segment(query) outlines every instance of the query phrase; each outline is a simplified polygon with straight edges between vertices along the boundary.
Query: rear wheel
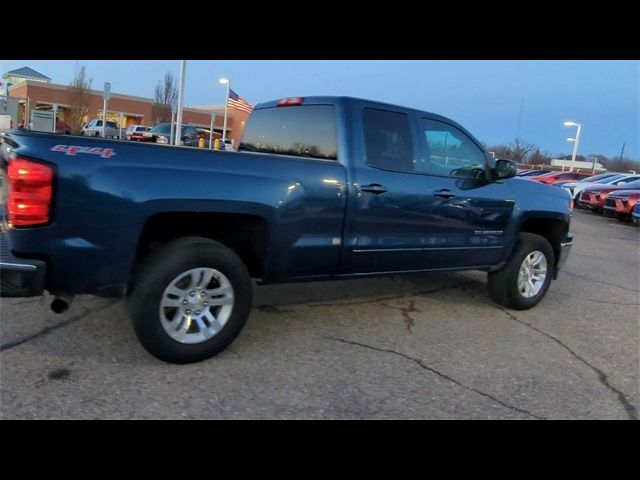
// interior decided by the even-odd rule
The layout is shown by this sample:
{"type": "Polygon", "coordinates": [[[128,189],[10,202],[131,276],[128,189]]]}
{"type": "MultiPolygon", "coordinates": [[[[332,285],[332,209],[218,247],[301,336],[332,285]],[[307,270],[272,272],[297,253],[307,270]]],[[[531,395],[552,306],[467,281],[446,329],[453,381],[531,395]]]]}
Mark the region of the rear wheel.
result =
{"type": "Polygon", "coordinates": [[[518,310],[522,310],[531,308],[541,301],[548,289],[554,272],[555,258],[553,249],[547,239],[539,235],[521,232],[518,245],[511,258],[501,270],[489,273],[488,278],[489,294],[495,302],[506,307],[518,310]]]}
{"type": "Polygon", "coordinates": [[[173,363],[189,363],[203,360],[213,356],[225,349],[238,335],[246,321],[251,309],[252,293],[251,277],[241,259],[230,248],[206,238],[190,237],[171,242],[152,254],[143,265],[128,302],[129,310],[136,335],[147,351],[159,359],[173,363]]]}

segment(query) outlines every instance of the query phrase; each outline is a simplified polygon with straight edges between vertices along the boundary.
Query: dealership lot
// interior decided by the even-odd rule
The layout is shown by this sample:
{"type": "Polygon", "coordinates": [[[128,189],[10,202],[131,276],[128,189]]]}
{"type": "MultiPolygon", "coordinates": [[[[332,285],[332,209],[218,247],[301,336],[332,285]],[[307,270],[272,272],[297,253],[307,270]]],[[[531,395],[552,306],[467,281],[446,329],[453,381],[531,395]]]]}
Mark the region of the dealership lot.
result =
{"type": "Polygon", "coordinates": [[[243,332],[227,351],[208,361],[184,366],[165,364],[148,355],[135,339],[121,302],[80,296],[65,315],[57,316],[47,308],[51,298],[1,299],[0,418],[281,418],[570,419],[638,419],[639,413],[640,228],[588,212],[576,211],[572,225],[575,240],[572,255],[546,298],[536,309],[519,312],[505,310],[491,303],[485,291],[486,275],[477,272],[342,282],[291,284],[256,288],[255,307],[243,332]]]}

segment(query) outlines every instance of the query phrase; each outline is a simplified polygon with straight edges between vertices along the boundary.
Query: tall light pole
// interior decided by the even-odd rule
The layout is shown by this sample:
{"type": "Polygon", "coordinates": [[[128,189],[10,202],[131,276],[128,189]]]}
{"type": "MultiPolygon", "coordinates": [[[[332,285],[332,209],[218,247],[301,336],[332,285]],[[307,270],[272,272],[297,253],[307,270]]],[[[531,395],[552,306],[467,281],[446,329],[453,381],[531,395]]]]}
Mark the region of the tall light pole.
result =
{"type": "Polygon", "coordinates": [[[569,141],[573,141],[574,145],[572,156],[572,165],[569,171],[573,171],[573,166],[576,159],[582,125],[581,124],[569,121],[564,122],[564,126],[568,127],[575,126],[577,127],[577,131],[576,135],[574,139],[568,139],[569,141]]]}
{"type": "Polygon", "coordinates": [[[185,80],[186,66],[186,60],[181,60],[180,74],[179,81],[178,103],[177,108],[177,115],[175,135],[175,141],[173,145],[180,146],[182,138],[182,126],[183,108],[185,80]]]}
{"type": "Polygon", "coordinates": [[[107,113],[108,103],[110,99],[111,87],[110,82],[104,82],[103,99],[103,117],[102,132],[101,137],[106,139],[107,117],[107,113]]]}
{"type": "Polygon", "coordinates": [[[220,78],[219,80],[220,84],[226,84],[227,88],[226,89],[226,95],[224,115],[223,130],[223,141],[226,140],[227,117],[228,115],[228,103],[230,88],[230,80],[226,78],[220,78]]]}
{"type": "MultiPolygon", "coordinates": [[[[570,143],[574,143],[575,146],[575,143],[576,139],[574,138],[567,138],[566,140],[570,143]]],[[[573,164],[570,168],[570,171],[573,171],[573,164]]],[[[564,171],[564,164],[562,167],[562,171],[564,171]]],[[[575,158],[575,157],[576,156],[572,157],[575,158]]],[[[575,150],[574,151],[575,153],[575,150]]]]}
{"type": "Polygon", "coordinates": [[[211,114],[210,130],[209,141],[209,149],[213,149],[213,133],[216,115],[214,111],[212,111],[211,114]]]}
{"type": "Polygon", "coordinates": [[[58,106],[57,104],[53,104],[53,128],[52,132],[55,133],[56,133],[57,121],[57,116],[58,106]]]}

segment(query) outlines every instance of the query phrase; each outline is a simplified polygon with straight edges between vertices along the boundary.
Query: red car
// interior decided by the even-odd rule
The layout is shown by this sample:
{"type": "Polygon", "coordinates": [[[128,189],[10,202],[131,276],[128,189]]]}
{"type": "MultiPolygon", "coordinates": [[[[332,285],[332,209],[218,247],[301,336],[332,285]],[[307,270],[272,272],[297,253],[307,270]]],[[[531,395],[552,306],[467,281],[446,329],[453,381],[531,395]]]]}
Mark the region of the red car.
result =
{"type": "Polygon", "coordinates": [[[612,192],[610,193],[605,201],[604,207],[604,213],[609,216],[613,216],[622,219],[627,220],[631,219],[631,214],[636,203],[640,202],[640,190],[633,190],[625,189],[612,192]]]}
{"type": "Polygon", "coordinates": [[[56,133],[58,134],[62,134],[69,135],[73,132],[71,132],[71,127],[67,124],[66,123],[61,121],[57,121],[56,126],[56,133]]]}
{"type": "Polygon", "coordinates": [[[127,140],[136,141],[151,141],[151,136],[145,136],[145,133],[150,131],[151,127],[140,125],[130,125],[125,132],[125,136],[127,140]]]}
{"type": "Polygon", "coordinates": [[[587,208],[598,212],[602,212],[606,201],[609,195],[613,192],[627,190],[640,191],[640,180],[636,180],[620,186],[600,185],[601,186],[595,185],[585,188],[580,194],[578,201],[579,207],[587,208]]]}
{"type": "Polygon", "coordinates": [[[537,176],[533,176],[525,177],[526,178],[548,184],[553,184],[557,182],[566,181],[579,181],[587,178],[592,175],[591,173],[569,172],[551,172],[546,174],[537,176]]]}

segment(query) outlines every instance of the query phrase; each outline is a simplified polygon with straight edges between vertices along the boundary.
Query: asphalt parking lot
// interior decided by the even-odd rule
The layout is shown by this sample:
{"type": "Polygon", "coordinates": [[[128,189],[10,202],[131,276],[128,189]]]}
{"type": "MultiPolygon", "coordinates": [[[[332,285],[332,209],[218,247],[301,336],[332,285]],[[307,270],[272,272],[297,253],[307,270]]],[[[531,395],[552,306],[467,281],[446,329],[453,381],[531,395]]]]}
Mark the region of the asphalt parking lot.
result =
{"type": "Polygon", "coordinates": [[[51,298],[2,299],[0,306],[0,419],[68,418],[259,419],[638,419],[640,408],[640,228],[584,211],[576,211],[572,225],[575,240],[571,258],[539,307],[525,312],[507,311],[491,303],[486,293],[485,275],[478,272],[433,276],[257,287],[254,310],[242,334],[226,352],[205,362],[183,366],[165,364],[147,354],[135,339],[121,302],[80,296],[65,315],[57,316],[47,308],[51,298]]]}

